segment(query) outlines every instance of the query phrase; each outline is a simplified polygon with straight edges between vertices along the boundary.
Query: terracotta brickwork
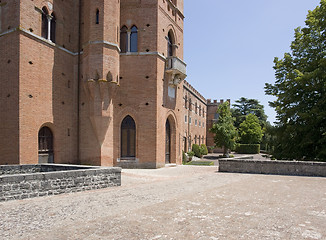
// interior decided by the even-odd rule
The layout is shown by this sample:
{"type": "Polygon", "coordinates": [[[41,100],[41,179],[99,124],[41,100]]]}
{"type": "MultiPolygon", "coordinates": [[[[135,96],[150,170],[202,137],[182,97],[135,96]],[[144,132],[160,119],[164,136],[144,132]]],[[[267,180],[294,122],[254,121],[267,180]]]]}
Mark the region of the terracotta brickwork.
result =
{"type": "Polygon", "coordinates": [[[0,164],[36,164],[45,156],[55,163],[68,163],[110,166],[155,168],[163,166],[167,163],[180,164],[186,140],[190,139],[191,143],[206,143],[206,100],[188,83],[184,81],[186,65],[183,61],[183,0],[82,0],[80,6],[78,1],[46,0],[0,1],[0,139],[0,164]],[[191,97],[193,106],[191,111],[185,107],[185,96],[191,97]],[[45,126],[51,132],[46,136],[40,135],[45,126]],[[185,115],[192,120],[191,124],[185,121],[185,115]],[[124,121],[131,118],[126,126],[124,121]]]}

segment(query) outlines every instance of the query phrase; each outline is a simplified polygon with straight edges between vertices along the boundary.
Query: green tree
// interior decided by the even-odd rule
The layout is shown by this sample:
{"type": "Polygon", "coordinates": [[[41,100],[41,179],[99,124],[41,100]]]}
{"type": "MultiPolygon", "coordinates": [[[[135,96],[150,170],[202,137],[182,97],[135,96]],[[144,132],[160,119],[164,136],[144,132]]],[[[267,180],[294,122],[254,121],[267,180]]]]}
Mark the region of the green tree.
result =
{"type": "Polygon", "coordinates": [[[269,104],[276,109],[277,117],[276,141],[275,152],[278,158],[301,159],[326,159],[326,54],[326,0],[321,0],[320,5],[308,13],[305,27],[295,29],[295,37],[291,45],[291,53],[285,53],[283,59],[274,58],[274,66],[276,79],[275,84],[270,84],[266,83],[265,88],[266,95],[276,96],[276,100],[269,104]]]}
{"type": "Polygon", "coordinates": [[[245,144],[257,144],[261,143],[263,134],[262,128],[261,128],[258,117],[252,114],[248,114],[250,115],[247,115],[245,120],[240,124],[239,131],[240,139],[240,143],[245,144]]]}
{"type": "Polygon", "coordinates": [[[263,150],[269,153],[272,153],[274,148],[275,148],[275,144],[277,139],[276,138],[275,130],[278,128],[270,124],[267,120],[265,128],[263,130],[264,136],[263,134],[261,145],[261,150],[263,150]]]}
{"type": "Polygon", "coordinates": [[[219,115],[219,117],[216,123],[215,122],[210,130],[210,131],[215,134],[214,137],[214,142],[217,147],[223,147],[224,149],[224,155],[228,154],[228,150],[234,149],[236,143],[237,131],[235,127],[234,126],[234,120],[232,116],[230,111],[229,102],[224,102],[223,104],[219,105],[217,112],[219,115]]]}
{"type": "Polygon", "coordinates": [[[231,109],[232,115],[235,119],[235,125],[238,129],[240,125],[245,119],[248,114],[253,114],[258,117],[261,127],[265,127],[267,119],[267,117],[264,110],[264,106],[260,104],[258,100],[256,99],[248,99],[244,97],[239,98],[241,99],[235,101],[236,103],[232,105],[234,107],[231,109]]]}

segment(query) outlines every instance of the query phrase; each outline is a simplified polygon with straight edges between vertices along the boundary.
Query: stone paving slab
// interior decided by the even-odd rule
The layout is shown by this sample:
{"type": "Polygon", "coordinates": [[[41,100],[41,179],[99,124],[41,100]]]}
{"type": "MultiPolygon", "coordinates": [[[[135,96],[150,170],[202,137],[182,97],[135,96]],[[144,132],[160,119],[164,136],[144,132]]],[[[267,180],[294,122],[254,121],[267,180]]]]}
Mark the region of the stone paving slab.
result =
{"type": "Polygon", "coordinates": [[[123,170],[122,177],[122,186],[111,188],[79,193],[29,199],[0,203],[0,239],[129,239],[261,239],[326,239],[326,178],[246,174],[218,173],[216,167],[180,166],[168,168],[145,170],[133,169],[123,170]]]}

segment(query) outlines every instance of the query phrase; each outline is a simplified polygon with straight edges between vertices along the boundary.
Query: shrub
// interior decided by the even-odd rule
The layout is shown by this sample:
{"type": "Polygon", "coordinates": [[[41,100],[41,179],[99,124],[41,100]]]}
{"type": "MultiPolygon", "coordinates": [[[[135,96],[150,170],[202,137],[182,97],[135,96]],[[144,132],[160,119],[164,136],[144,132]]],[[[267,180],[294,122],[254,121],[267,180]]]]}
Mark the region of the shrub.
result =
{"type": "Polygon", "coordinates": [[[187,156],[185,152],[183,150],[182,153],[182,163],[185,164],[187,163],[187,156]]]}
{"type": "Polygon", "coordinates": [[[260,151],[260,144],[238,144],[236,148],[236,152],[238,153],[247,154],[258,154],[260,151]]]}
{"type": "Polygon", "coordinates": [[[192,150],[194,153],[196,157],[201,158],[202,156],[201,150],[199,145],[197,144],[193,144],[192,146],[192,150]]]}
{"type": "Polygon", "coordinates": [[[208,150],[206,145],[205,144],[201,144],[200,148],[202,156],[203,155],[207,155],[208,154],[208,150]]]}
{"type": "Polygon", "coordinates": [[[191,161],[194,155],[195,155],[193,151],[188,151],[190,152],[187,152],[189,162],[190,161],[191,161]]]}

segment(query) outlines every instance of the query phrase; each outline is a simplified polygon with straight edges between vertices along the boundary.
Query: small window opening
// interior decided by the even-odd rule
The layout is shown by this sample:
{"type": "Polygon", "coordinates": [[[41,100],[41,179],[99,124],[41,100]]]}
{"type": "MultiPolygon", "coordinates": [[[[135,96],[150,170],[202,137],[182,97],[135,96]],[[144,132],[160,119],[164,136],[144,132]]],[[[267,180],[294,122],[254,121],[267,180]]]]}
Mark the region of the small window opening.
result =
{"type": "Polygon", "coordinates": [[[99,9],[97,9],[96,12],[96,24],[99,24],[99,9]]]}

